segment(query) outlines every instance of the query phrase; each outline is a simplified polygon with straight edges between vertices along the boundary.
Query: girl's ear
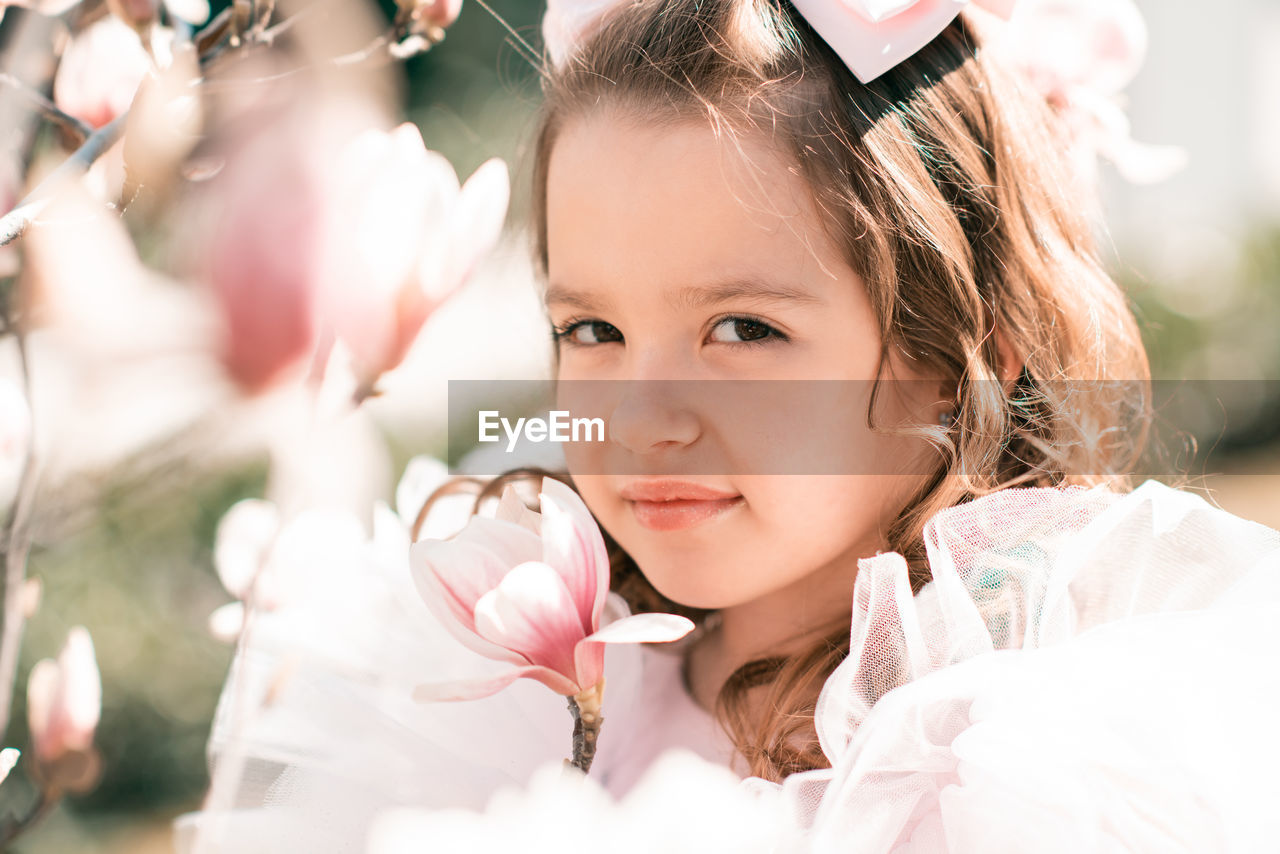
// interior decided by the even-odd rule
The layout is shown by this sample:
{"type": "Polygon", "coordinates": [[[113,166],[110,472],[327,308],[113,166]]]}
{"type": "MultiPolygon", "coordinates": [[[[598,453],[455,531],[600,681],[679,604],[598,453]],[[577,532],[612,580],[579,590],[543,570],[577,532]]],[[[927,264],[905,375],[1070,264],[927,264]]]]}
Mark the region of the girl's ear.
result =
{"type": "MultiPolygon", "coordinates": [[[[1006,393],[1012,390],[1023,369],[1024,361],[1021,355],[1013,346],[1003,327],[993,321],[990,311],[987,312],[988,328],[994,336],[997,352],[996,372],[1006,393]]],[[[954,400],[957,390],[954,383],[946,382],[941,387],[940,394],[942,400],[954,400]]]]}
{"type": "Polygon", "coordinates": [[[1019,353],[1015,350],[1002,326],[994,323],[992,325],[996,341],[997,353],[998,358],[997,373],[1000,378],[1006,392],[1011,391],[1022,371],[1024,365],[1024,361],[1019,353]]]}
{"type": "Polygon", "coordinates": [[[990,307],[984,305],[984,312],[986,327],[995,338],[997,357],[996,373],[999,378],[1006,393],[1011,391],[1022,371],[1024,364],[1024,358],[1013,346],[1002,324],[996,320],[990,307]]]}

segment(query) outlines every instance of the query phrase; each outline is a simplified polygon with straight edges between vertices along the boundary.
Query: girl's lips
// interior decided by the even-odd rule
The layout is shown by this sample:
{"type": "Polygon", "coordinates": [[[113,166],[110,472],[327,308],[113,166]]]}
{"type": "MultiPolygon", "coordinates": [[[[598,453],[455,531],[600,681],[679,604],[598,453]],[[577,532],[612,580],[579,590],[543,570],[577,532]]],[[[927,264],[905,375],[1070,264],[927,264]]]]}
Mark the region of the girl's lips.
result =
{"type": "Polygon", "coordinates": [[[716,500],[740,497],[739,493],[734,491],[719,489],[692,482],[672,479],[652,479],[634,481],[623,486],[618,492],[622,498],[629,501],[666,502],[678,500],[716,500]]]}
{"type": "Polygon", "coordinates": [[[643,526],[656,531],[671,531],[685,529],[713,519],[743,503],[744,499],[740,494],[685,481],[667,480],[634,481],[623,487],[618,494],[629,503],[638,522],[643,526]]]}
{"type": "Polygon", "coordinates": [[[668,501],[630,501],[632,512],[641,525],[656,531],[671,531],[684,529],[703,523],[731,510],[744,502],[743,496],[709,500],[680,499],[668,501]]]}

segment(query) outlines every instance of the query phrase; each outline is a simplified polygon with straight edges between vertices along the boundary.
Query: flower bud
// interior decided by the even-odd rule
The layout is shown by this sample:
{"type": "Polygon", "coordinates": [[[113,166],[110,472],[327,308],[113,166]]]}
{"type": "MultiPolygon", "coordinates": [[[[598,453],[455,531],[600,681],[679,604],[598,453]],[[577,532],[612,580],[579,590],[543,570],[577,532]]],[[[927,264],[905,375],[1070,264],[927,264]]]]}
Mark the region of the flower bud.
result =
{"type": "Polygon", "coordinates": [[[424,25],[442,28],[447,28],[455,22],[461,12],[462,0],[397,0],[397,7],[424,25]]]}
{"type": "Polygon", "coordinates": [[[30,729],[37,756],[44,761],[54,759],[69,749],[85,749],[90,746],[99,720],[101,704],[101,683],[91,638],[86,628],[78,626],[72,629],[57,660],[43,659],[34,667],[28,683],[28,705],[30,729]]]}

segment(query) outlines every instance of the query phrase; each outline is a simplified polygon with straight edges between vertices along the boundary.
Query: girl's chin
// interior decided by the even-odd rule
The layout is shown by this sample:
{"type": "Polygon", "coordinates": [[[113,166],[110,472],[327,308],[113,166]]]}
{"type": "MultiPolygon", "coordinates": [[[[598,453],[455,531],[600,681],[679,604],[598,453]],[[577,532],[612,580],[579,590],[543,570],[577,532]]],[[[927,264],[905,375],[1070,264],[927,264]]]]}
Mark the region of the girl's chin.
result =
{"type": "Polygon", "coordinates": [[[742,568],[746,559],[741,553],[708,552],[705,556],[692,553],[678,555],[642,551],[630,552],[641,572],[657,592],[667,599],[685,607],[712,610],[735,606],[750,600],[754,593],[744,583],[742,568]]]}

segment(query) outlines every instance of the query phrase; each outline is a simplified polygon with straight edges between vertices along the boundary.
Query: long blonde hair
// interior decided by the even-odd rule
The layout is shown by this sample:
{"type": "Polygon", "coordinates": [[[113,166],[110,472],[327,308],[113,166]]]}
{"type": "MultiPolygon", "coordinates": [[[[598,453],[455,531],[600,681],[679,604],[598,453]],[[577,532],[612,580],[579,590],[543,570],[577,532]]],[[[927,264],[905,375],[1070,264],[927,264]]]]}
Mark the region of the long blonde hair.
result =
{"type": "MultiPolygon", "coordinates": [[[[798,165],[834,238],[868,287],[883,341],[882,366],[891,348],[955,382],[955,423],[927,428],[942,460],[927,485],[902,508],[888,531],[889,546],[906,557],[916,590],[930,579],[921,534],[925,522],[938,511],[1002,488],[1072,483],[1130,488],[1126,475],[1146,442],[1149,368],[1133,314],[1096,254],[1086,210],[1055,137],[1051,107],[983,51],[977,34],[962,15],[921,52],[864,86],[785,0],[640,0],[619,4],[562,67],[546,69],[542,112],[534,149],[533,219],[536,263],[547,271],[546,184],[550,152],[566,124],[606,104],[653,122],[706,121],[728,141],[747,133],[765,133],[798,165]],[[1016,378],[1002,377],[997,328],[1022,367],[1016,378]]],[[[827,764],[812,727],[817,691],[849,649],[848,621],[801,655],[752,662],[736,671],[721,690],[716,711],[753,774],[772,780],[827,764]],[[746,702],[752,691],[767,692],[759,706],[746,702]],[[751,707],[769,710],[753,718],[751,707]]],[[[670,610],[704,621],[709,615],[665,600],[612,540],[613,586],[637,610],[670,610]]],[[[488,484],[491,493],[525,472],[488,484]]]]}

